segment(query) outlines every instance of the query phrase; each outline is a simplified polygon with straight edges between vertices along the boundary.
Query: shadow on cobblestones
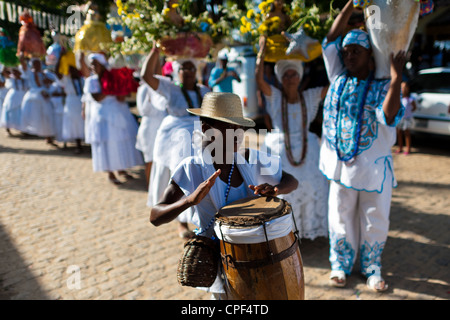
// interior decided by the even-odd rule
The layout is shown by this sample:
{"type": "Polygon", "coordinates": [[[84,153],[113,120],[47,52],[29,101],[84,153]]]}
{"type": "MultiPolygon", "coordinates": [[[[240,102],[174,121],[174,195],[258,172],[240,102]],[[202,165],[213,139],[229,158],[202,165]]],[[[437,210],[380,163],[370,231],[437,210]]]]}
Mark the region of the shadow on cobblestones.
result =
{"type": "Polygon", "coordinates": [[[11,240],[8,234],[4,229],[2,225],[0,225],[0,300],[23,299],[31,299],[44,300],[49,298],[47,296],[42,290],[34,275],[30,270],[32,266],[25,263],[17,249],[11,240]]]}
{"type": "MultiPolygon", "coordinates": [[[[445,299],[450,299],[450,275],[448,271],[450,264],[450,236],[448,232],[449,222],[449,215],[419,212],[413,208],[408,208],[393,202],[390,223],[390,234],[383,255],[383,269],[388,276],[386,280],[396,288],[408,290],[417,293],[416,298],[421,298],[421,295],[433,296],[445,299]]],[[[442,188],[440,184],[432,186],[434,188],[442,188]]],[[[431,186],[423,186],[427,189],[431,186]]]]}
{"type": "MultiPolygon", "coordinates": [[[[70,146],[65,149],[61,146],[60,148],[48,147],[48,150],[36,149],[14,148],[4,146],[0,146],[0,153],[11,153],[29,155],[46,156],[50,155],[51,156],[57,156],[74,157],[91,159],[91,153],[90,146],[83,145],[82,150],[83,150],[81,154],[74,154],[75,148],[72,146],[70,146]]],[[[47,144],[43,141],[39,143],[42,143],[43,145],[47,144]]]]}

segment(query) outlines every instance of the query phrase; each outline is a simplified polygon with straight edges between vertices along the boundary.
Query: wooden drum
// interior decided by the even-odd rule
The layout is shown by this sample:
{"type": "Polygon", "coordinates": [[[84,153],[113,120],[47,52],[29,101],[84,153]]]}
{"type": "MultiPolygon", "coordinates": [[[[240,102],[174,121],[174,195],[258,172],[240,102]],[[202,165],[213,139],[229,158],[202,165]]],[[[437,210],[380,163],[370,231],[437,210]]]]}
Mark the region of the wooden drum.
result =
{"type": "Polygon", "coordinates": [[[304,300],[304,281],[303,266],[297,237],[293,233],[293,219],[291,207],[286,201],[273,197],[254,197],[237,201],[222,208],[216,215],[215,232],[220,241],[221,258],[225,277],[225,288],[229,299],[234,300],[304,300]]]}

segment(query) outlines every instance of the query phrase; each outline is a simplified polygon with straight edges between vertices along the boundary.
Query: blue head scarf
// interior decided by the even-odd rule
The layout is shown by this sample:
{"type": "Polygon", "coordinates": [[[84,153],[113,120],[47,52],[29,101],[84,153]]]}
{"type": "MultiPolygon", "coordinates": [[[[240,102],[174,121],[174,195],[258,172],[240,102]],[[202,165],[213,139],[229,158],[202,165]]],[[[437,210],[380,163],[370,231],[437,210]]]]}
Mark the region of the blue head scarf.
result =
{"type": "Polygon", "coordinates": [[[368,33],[360,29],[353,29],[347,33],[342,42],[342,47],[344,47],[351,44],[356,44],[361,46],[367,49],[370,49],[371,47],[370,41],[368,33]]]}

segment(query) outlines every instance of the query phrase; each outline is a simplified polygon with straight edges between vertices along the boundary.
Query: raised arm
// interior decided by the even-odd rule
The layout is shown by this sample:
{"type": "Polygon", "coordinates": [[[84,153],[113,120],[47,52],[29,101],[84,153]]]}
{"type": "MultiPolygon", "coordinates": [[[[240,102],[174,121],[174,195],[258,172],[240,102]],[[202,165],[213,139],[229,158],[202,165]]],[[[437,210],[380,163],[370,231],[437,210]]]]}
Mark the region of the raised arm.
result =
{"type": "Polygon", "coordinates": [[[88,65],[87,65],[85,60],[85,56],[83,52],[81,52],[79,56],[79,61],[78,59],[80,70],[80,74],[81,72],[82,76],[86,78],[90,76],[90,69],[88,65]]]}
{"type": "Polygon", "coordinates": [[[154,45],[150,53],[146,59],[142,68],[141,73],[141,77],[153,90],[157,90],[159,86],[159,81],[155,76],[156,72],[155,71],[159,63],[159,56],[160,58],[159,51],[159,47],[158,49],[155,42],[154,45]]]}
{"type": "Polygon", "coordinates": [[[385,116],[387,124],[391,124],[394,120],[401,106],[401,91],[402,73],[403,69],[406,59],[406,55],[404,51],[401,51],[395,55],[391,54],[391,83],[384,102],[383,103],[383,109],[385,116]]]}
{"type": "Polygon", "coordinates": [[[264,58],[266,47],[266,38],[265,36],[261,36],[259,42],[260,49],[259,52],[257,56],[256,65],[256,70],[255,75],[258,86],[262,93],[267,96],[271,96],[272,92],[269,82],[268,84],[264,79],[264,58]]]}
{"type": "Polygon", "coordinates": [[[208,194],[216,179],[220,174],[221,170],[217,170],[215,173],[197,187],[197,188],[193,193],[186,197],[182,191],[176,183],[172,181],[166,189],[162,199],[158,204],[152,207],[150,214],[150,221],[153,225],[158,226],[172,221],[180,214],[187,209],[201,202],[202,199],[208,194]]]}
{"type": "Polygon", "coordinates": [[[257,186],[249,185],[249,188],[254,191],[254,194],[259,194],[265,196],[277,196],[281,194],[287,194],[297,189],[298,185],[298,180],[290,174],[284,171],[282,173],[282,177],[279,184],[275,186],[273,186],[267,183],[262,184],[257,186]]]}
{"type": "Polygon", "coordinates": [[[343,34],[348,24],[348,22],[354,10],[353,1],[354,0],[349,0],[348,2],[336,18],[333,23],[326,37],[327,37],[327,42],[332,42],[336,40],[339,36],[343,34]]]}

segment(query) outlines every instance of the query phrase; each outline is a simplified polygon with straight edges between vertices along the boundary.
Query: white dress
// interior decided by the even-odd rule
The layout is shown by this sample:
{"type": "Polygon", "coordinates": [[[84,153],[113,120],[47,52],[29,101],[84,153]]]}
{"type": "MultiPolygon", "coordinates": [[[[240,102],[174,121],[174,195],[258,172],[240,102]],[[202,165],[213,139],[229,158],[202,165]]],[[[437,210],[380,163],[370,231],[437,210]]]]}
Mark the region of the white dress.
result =
{"type": "Polygon", "coordinates": [[[0,118],[0,127],[11,128],[22,131],[21,124],[21,106],[23,98],[27,91],[27,81],[24,79],[20,79],[8,78],[6,82],[5,86],[9,88],[3,101],[3,106],[0,118]]]}
{"type": "Polygon", "coordinates": [[[85,138],[87,143],[91,144],[92,159],[94,172],[123,170],[143,164],[142,156],[139,151],[135,148],[138,125],[125,102],[121,102],[114,96],[107,96],[99,102],[92,97],[92,93],[99,93],[100,86],[98,76],[94,75],[86,78],[84,89],[84,101],[86,105],[85,138]]]}
{"type": "MultiPolygon", "coordinates": [[[[54,124],[55,136],[55,140],[60,141],[60,142],[65,141],[62,134],[63,130],[63,124],[64,102],[64,96],[50,96],[50,100],[53,106],[53,114],[54,124]]],[[[50,86],[48,91],[50,95],[55,93],[60,94],[64,92],[61,82],[57,78],[57,80],[53,82],[50,86]]]]}
{"type": "MultiPolygon", "coordinates": [[[[283,170],[292,175],[298,180],[299,184],[297,189],[287,195],[279,196],[291,204],[300,238],[314,239],[319,236],[328,236],[327,204],[328,194],[328,182],[319,169],[319,157],[320,149],[318,136],[308,130],[307,141],[307,152],[303,164],[296,166],[291,164],[286,154],[281,108],[282,104],[282,95],[280,90],[271,85],[272,96],[266,96],[268,112],[272,120],[273,130],[266,135],[263,147],[267,147],[267,151],[281,156],[283,170]]],[[[289,130],[292,153],[295,160],[300,160],[303,146],[302,119],[302,114],[300,103],[291,104],[287,103],[289,130]]],[[[307,127],[313,121],[317,113],[323,87],[306,90],[303,94],[307,109],[307,127]]]]}
{"type": "Polygon", "coordinates": [[[4,82],[4,86],[0,88],[0,116],[1,116],[3,104],[4,100],[9,89],[9,78],[5,80],[3,77],[3,76],[0,75],[0,81],[4,82]]]}
{"type": "Polygon", "coordinates": [[[136,148],[142,152],[144,157],[144,161],[148,163],[153,161],[153,153],[157,131],[166,115],[167,115],[166,105],[167,101],[164,99],[158,102],[158,97],[154,95],[151,95],[151,88],[145,83],[140,85],[137,92],[136,101],[138,111],[141,116],[141,120],[137,135],[136,148]]]}
{"type": "Polygon", "coordinates": [[[84,121],[82,117],[82,101],[81,101],[83,90],[84,83],[83,78],[77,79],[73,79],[69,76],[65,75],[62,80],[62,83],[66,94],[65,99],[63,114],[62,129],[62,136],[65,141],[73,141],[76,139],[84,139],[84,121]]]}
{"type": "Polygon", "coordinates": [[[47,89],[43,83],[45,77],[43,73],[38,73],[40,85],[36,84],[34,73],[28,69],[25,73],[29,85],[29,89],[23,99],[21,107],[21,126],[23,131],[30,134],[42,137],[51,137],[55,135],[53,106],[50,100],[42,95],[42,92],[47,92],[47,89]]]}

